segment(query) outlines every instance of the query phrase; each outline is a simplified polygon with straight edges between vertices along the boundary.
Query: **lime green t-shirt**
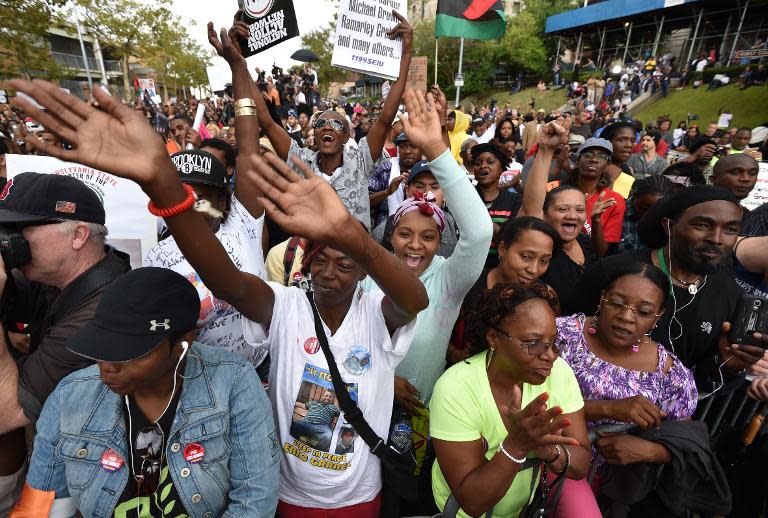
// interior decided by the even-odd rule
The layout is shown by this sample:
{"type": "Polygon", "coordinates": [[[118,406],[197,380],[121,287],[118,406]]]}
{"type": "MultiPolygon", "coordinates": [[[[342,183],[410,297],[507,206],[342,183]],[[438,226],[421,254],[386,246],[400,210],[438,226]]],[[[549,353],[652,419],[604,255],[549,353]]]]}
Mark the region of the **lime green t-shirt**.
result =
{"type": "Polygon", "coordinates": [[[623,172],[615,179],[613,184],[612,189],[626,199],[628,198],[631,191],[632,186],[635,181],[634,177],[623,172]]]}
{"type": "MultiPolygon", "coordinates": [[[[507,437],[507,432],[493,397],[486,372],[486,353],[481,353],[448,369],[437,382],[430,404],[430,436],[445,441],[465,442],[484,438],[488,445],[486,458],[490,459],[497,453],[500,443],[507,437]]],[[[584,404],[577,381],[571,369],[563,359],[556,358],[550,375],[542,385],[523,384],[522,408],[544,391],[549,393],[549,406],[561,406],[565,414],[579,411],[584,404]]],[[[531,478],[535,469],[527,469],[516,476],[506,494],[494,507],[493,518],[515,518],[530,498],[531,478]]],[[[437,462],[434,462],[432,477],[432,489],[438,507],[442,510],[451,492],[437,462]]],[[[460,510],[457,516],[468,518],[467,514],[460,510]]]]}

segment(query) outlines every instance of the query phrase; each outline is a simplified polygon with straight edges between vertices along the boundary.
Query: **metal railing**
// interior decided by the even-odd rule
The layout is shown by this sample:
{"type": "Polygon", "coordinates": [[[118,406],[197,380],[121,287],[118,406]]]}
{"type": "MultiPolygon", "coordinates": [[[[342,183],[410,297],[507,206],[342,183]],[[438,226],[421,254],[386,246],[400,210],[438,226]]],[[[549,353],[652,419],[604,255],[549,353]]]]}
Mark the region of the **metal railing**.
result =
{"type": "MultiPolygon", "coordinates": [[[[82,70],[85,70],[85,63],[82,56],[78,55],[58,52],[51,52],[53,59],[60,65],[70,68],[82,70]]],[[[104,60],[104,67],[106,72],[122,72],[121,62],[118,60],[104,60]]],[[[88,66],[92,72],[99,73],[101,68],[97,59],[88,57],[88,66]]]]}

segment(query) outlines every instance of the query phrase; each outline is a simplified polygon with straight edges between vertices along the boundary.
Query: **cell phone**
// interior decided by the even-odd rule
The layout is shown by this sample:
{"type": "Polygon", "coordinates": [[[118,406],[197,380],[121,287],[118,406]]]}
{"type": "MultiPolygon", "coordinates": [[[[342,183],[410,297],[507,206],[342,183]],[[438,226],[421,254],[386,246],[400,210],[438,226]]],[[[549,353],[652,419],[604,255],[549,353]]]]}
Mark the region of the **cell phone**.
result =
{"type": "Polygon", "coordinates": [[[763,343],[758,341],[753,338],[753,333],[764,333],[768,332],[768,299],[752,294],[744,293],[740,298],[735,315],[731,322],[731,327],[728,334],[728,339],[731,344],[760,346],[765,347],[763,343]]]}

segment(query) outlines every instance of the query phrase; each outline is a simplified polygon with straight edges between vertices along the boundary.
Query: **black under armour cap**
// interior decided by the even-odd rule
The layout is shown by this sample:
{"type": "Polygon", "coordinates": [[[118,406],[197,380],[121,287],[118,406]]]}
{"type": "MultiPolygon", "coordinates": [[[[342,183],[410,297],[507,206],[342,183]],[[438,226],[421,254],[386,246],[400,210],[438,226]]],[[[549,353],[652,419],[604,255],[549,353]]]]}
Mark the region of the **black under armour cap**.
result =
{"type": "Polygon", "coordinates": [[[81,221],[105,225],[105,212],[103,204],[98,195],[83,182],[71,176],[30,172],[26,172],[9,179],[0,192],[0,223],[19,223],[43,221],[57,219],[81,221]]]}
{"type": "Polygon", "coordinates": [[[200,300],[196,289],[187,279],[172,270],[154,267],[144,267],[129,272],[115,280],[104,290],[93,318],[70,338],[65,346],[72,352],[91,359],[112,362],[126,362],[140,358],[152,351],[169,335],[185,333],[196,328],[200,310],[200,300]]]}
{"type": "Polygon", "coordinates": [[[227,170],[223,163],[211,154],[205,151],[195,150],[189,150],[176,153],[170,156],[180,175],[182,182],[192,184],[207,185],[224,189],[227,184],[227,170]]]}

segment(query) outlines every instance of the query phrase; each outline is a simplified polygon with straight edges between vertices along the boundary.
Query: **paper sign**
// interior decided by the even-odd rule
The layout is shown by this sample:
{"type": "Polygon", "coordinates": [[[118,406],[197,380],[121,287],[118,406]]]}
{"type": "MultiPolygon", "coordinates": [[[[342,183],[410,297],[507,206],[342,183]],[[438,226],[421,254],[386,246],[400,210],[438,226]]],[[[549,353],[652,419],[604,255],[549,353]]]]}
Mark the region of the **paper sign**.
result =
{"type": "Polygon", "coordinates": [[[243,10],[243,21],[249,25],[249,38],[240,44],[245,57],[252,56],[289,39],[299,36],[299,33],[296,16],[292,0],[245,0],[240,3],[243,10]]]}
{"type": "Polygon", "coordinates": [[[425,56],[415,56],[411,58],[411,62],[408,73],[407,85],[406,87],[414,90],[418,89],[426,91],[427,89],[428,58],[425,56]]]}
{"type": "Polygon", "coordinates": [[[385,81],[382,85],[381,90],[382,94],[382,98],[386,99],[391,89],[391,84],[389,81],[385,81]]]}
{"type": "Polygon", "coordinates": [[[157,242],[157,219],[147,211],[148,198],[136,183],[80,164],[62,161],[52,157],[44,156],[6,154],[8,179],[21,173],[29,171],[45,174],[69,175],[80,180],[91,188],[103,202],[106,214],[106,225],[109,232],[107,242],[116,248],[130,255],[132,268],[141,267],[143,258],[157,242]]]}
{"type": "Polygon", "coordinates": [[[761,205],[768,202],[768,163],[760,161],[759,164],[759,168],[758,179],[755,187],[747,198],[742,201],[742,206],[750,210],[754,210],[761,205]]]}
{"type": "Polygon", "coordinates": [[[717,124],[718,129],[719,128],[728,128],[733,117],[734,116],[730,113],[722,113],[719,117],[717,124]]]}
{"type": "Polygon", "coordinates": [[[392,40],[387,37],[387,32],[399,23],[392,13],[393,9],[400,13],[407,13],[407,0],[341,0],[334,40],[334,47],[331,64],[348,70],[392,80],[398,79],[402,47],[402,39],[392,40]]]}

